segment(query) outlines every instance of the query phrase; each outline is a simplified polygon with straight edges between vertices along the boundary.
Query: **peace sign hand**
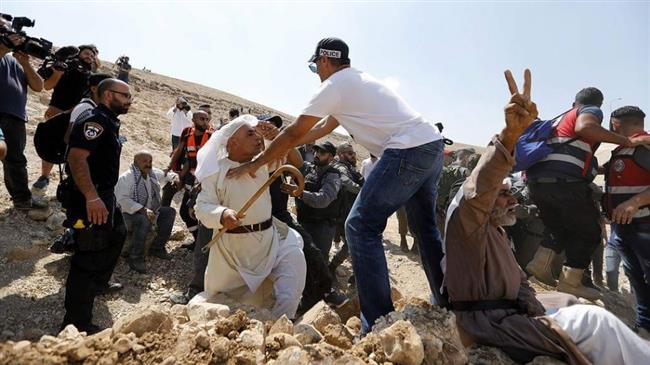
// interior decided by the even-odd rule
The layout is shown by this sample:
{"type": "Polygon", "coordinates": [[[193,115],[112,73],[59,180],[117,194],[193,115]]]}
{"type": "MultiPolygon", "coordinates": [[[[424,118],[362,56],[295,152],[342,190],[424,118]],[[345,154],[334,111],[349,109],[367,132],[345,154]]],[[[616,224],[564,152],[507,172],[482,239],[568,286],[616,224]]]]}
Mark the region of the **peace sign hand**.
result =
{"type": "Polygon", "coordinates": [[[506,70],[504,74],[511,94],[510,100],[504,109],[505,115],[506,127],[503,132],[501,140],[505,147],[511,150],[513,148],[516,141],[526,128],[537,118],[538,114],[536,105],[531,99],[531,72],[527,68],[524,73],[524,88],[523,93],[520,93],[510,70],[506,70]]]}

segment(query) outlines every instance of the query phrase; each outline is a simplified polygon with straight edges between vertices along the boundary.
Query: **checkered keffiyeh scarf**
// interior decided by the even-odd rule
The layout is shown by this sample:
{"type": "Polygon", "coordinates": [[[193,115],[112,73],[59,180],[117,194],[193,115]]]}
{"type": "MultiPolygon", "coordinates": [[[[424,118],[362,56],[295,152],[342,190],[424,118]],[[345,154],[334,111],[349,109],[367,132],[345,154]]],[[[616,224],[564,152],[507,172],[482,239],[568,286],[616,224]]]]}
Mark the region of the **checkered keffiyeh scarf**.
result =
{"type": "MultiPolygon", "coordinates": [[[[135,164],[131,164],[131,169],[135,181],[133,189],[133,199],[140,204],[146,207],[149,201],[150,195],[140,170],[135,164]]],[[[160,185],[155,174],[151,171],[148,176],[150,180],[150,185],[153,190],[151,206],[153,211],[157,212],[160,207],[160,185]]]]}

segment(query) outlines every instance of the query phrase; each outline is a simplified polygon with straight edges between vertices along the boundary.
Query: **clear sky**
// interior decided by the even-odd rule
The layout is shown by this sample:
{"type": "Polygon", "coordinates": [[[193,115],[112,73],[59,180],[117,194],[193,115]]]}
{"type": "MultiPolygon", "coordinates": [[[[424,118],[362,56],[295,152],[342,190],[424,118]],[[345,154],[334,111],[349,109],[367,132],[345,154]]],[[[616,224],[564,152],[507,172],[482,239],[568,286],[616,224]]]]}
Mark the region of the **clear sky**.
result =
{"type": "Polygon", "coordinates": [[[508,97],[502,70],[510,67],[521,83],[525,66],[531,68],[533,77],[532,94],[542,117],[551,118],[569,108],[576,92],[584,86],[596,86],[605,93],[604,114],[609,115],[611,104],[614,108],[627,104],[638,105],[650,115],[650,4],[645,1],[558,1],[499,1],[445,2],[431,1],[389,2],[385,1],[327,2],[287,1],[274,2],[252,1],[58,1],[0,0],[0,12],[37,19],[35,28],[26,28],[28,34],[49,39],[57,46],[96,43],[102,59],[113,61],[121,54],[128,54],[135,68],[146,67],[154,72],[207,85],[297,115],[318,85],[319,79],[307,69],[307,61],[319,39],[330,36],[340,37],[349,44],[352,65],[388,82],[417,110],[431,120],[444,122],[446,136],[468,143],[484,145],[503,124],[502,108],[508,97]]]}

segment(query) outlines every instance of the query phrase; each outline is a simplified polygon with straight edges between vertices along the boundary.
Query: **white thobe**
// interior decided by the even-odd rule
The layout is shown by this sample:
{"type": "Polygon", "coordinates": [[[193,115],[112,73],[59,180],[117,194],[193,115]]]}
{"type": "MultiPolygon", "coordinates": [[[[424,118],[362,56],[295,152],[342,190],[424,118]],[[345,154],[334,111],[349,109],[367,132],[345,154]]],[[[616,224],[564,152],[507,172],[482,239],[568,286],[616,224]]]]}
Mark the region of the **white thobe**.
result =
{"type": "MultiPolygon", "coordinates": [[[[241,292],[242,287],[247,288],[245,296],[252,296],[268,277],[273,281],[274,293],[276,301],[272,311],[274,315],[280,316],[285,313],[290,319],[294,317],[305,283],[306,265],[302,249],[302,240],[299,234],[275,219],[273,226],[263,231],[237,234],[224,234],[220,240],[211,247],[205,277],[205,290],[209,296],[219,293],[230,293],[241,292]]],[[[219,161],[218,171],[202,180],[202,189],[197,199],[195,209],[196,215],[203,225],[214,230],[215,236],[222,227],[221,216],[226,209],[240,210],[246,202],[268,179],[268,171],[265,166],[259,170],[255,179],[248,175],[235,179],[225,177],[228,170],[241,164],[225,158],[219,161]]],[[[247,211],[245,217],[241,219],[242,225],[250,225],[264,222],[271,218],[271,196],[267,189],[247,211]]]]}

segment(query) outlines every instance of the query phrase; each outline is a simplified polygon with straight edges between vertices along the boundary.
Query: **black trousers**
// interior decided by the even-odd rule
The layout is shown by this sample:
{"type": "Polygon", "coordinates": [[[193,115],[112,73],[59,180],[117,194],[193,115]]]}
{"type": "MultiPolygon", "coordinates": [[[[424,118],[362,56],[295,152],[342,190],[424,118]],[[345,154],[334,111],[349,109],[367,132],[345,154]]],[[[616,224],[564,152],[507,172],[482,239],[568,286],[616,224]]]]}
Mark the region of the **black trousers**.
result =
{"type": "MultiPolygon", "coordinates": [[[[75,242],[75,251],[71,259],[70,269],[66,283],[65,308],[66,312],[63,325],[72,324],[81,329],[91,324],[94,301],[97,294],[107,285],[117,263],[126,235],[126,229],[121,213],[115,207],[115,198],[111,196],[102,198],[110,214],[106,224],[87,228],[87,231],[75,230],[74,236],[75,242]]],[[[69,220],[74,221],[74,212],[68,212],[69,220]]]]}
{"type": "MultiPolygon", "coordinates": [[[[188,202],[190,198],[190,194],[188,190],[185,190],[179,211],[179,215],[186,225],[188,229],[196,240],[197,235],[198,225],[198,221],[193,217],[189,213],[188,202]]],[[[178,191],[174,185],[170,183],[168,183],[162,187],[161,206],[166,207],[170,207],[173,197],[176,193],[178,191]]]]}
{"type": "Polygon", "coordinates": [[[542,246],[553,250],[559,254],[564,250],[566,255],[565,265],[573,268],[586,269],[589,265],[593,254],[601,239],[601,228],[599,224],[600,214],[595,203],[592,192],[587,183],[533,183],[529,184],[530,196],[539,209],[541,219],[553,236],[553,240],[545,240],[541,242],[542,246]]]}
{"type": "Polygon", "coordinates": [[[7,153],[3,163],[4,183],[11,197],[14,202],[23,202],[31,199],[31,193],[28,186],[27,160],[24,154],[24,150],[26,145],[26,130],[25,121],[9,115],[0,113],[0,127],[3,131],[7,148],[7,153]]]}
{"type": "Polygon", "coordinates": [[[316,247],[310,234],[299,224],[294,219],[288,211],[274,213],[275,217],[285,223],[291,228],[296,230],[300,234],[303,239],[304,245],[303,250],[306,262],[306,284],[302,296],[302,307],[309,308],[315,304],[331,291],[333,282],[332,276],[328,268],[326,259],[320,249],[316,247]]]}
{"type": "Polygon", "coordinates": [[[189,286],[190,291],[194,294],[204,291],[204,277],[206,268],[208,263],[209,253],[202,252],[202,248],[209,243],[213,235],[213,230],[206,227],[199,223],[197,240],[195,245],[193,255],[194,271],[192,279],[189,286]]]}

